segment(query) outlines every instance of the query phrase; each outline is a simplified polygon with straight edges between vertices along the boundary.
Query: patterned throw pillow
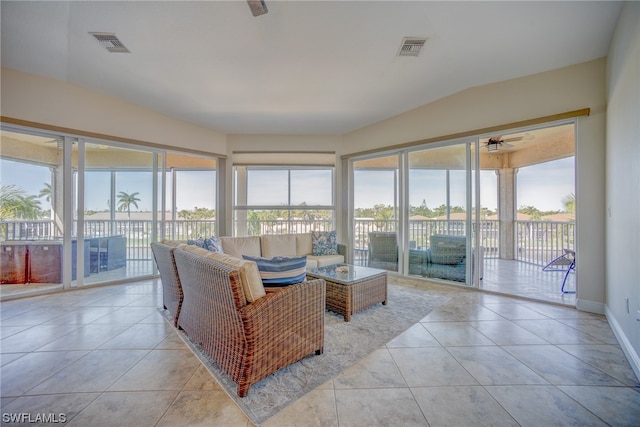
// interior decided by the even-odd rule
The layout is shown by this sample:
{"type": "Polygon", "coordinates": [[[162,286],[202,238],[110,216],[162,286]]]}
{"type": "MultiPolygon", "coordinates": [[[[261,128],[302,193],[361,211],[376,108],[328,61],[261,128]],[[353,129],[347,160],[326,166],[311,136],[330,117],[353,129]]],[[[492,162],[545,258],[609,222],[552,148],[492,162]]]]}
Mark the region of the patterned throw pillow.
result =
{"type": "Polygon", "coordinates": [[[223,250],[221,242],[217,237],[213,236],[209,238],[204,239],[204,247],[208,250],[215,253],[224,253],[223,250]]]}
{"type": "Polygon", "coordinates": [[[197,246],[201,248],[205,248],[205,246],[204,239],[200,237],[200,238],[194,240],[194,239],[187,240],[187,244],[189,245],[193,245],[197,246]]]}
{"type": "Polygon", "coordinates": [[[321,232],[312,231],[312,255],[316,256],[327,255],[338,255],[337,244],[337,231],[321,232]]]}
{"type": "Polygon", "coordinates": [[[195,240],[188,240],[187,243],[189,245],[194,245],[208,250],[215,253],[223,253],[222,245],[219,239],[214,236],[209,237],[211,238],[199,238],[195,240]]]}
{"type": "Polygon", "coordinates": [[[306,265],[307,261],[306,256],[296,257],[280,257],[266,258],[243,255],[243,259],[256,262],[264,287],[288,285],[303,282],[306,277],[306,265]]]}

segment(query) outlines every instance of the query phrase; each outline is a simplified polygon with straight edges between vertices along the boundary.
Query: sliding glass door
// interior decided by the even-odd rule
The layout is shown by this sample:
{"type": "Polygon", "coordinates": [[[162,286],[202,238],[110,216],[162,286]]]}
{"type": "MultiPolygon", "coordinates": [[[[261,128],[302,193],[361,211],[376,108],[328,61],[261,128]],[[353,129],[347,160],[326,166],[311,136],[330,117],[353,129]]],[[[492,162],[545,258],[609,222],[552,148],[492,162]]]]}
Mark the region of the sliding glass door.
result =
{"type": "Polygon", "coordinates": [[[42,290],[62,287],[64,258],[62,235],[64,235],[63,187],[64,173],[64,139],[49,134],[18,129],[7,129],[3,127],[0,136],[0,275],[1,293],[21,294],[30,289],[42,290]]]}
{"type": "Polygon", "coordinates": [[[83,144],[84,148],[83,183],[84,190],[82,198],[78,200],[78,210],[82,210],[82,220],[77,224],[83,228],[77,232],[77,240],[83,239],[77,247],[82,247],[83,283],[96,283],[154,274],[155,271],[149,246],[153,236],[153,212],[157,210],[157,198],[154,191],[154,180],[158,169],[157,154],[150,151],[87,142],[83,144]]]}
{"type": "Polygon", "coordinates": [[[385,156],[354,161],[352,165],[353,175],[353,221],[351,226],[352,242],[352,257],[354,264],[368,266],[393,271],[400,271],[401,261],[401,230],[400,197],[400,186],[401,180],[400,173],[401,155],[395,154],[385,156]]]}
{"type": "Polygon", "coordinates": [[[477,225],[482,212],[476,200],[479,196],[477,138],[430,145],[397,153],[352,160],[351,165],[353,185],[352,189],[351,258],[353,263],[426,278],[449,281],[476,286],[482,270],[473,267],[479,262],[477,225]]]}
{"type": "Polygon", "coordinates": [[[462,142],[431,148],[426,148],[408,152],[408,198],[409,212],[407,232],[408,244],[408,274],[428,278],[472,284],[474,245],[474,223],[475,217],[473,200],[475,195],[474,159],[475,147],[474,142],[462,142]]]}

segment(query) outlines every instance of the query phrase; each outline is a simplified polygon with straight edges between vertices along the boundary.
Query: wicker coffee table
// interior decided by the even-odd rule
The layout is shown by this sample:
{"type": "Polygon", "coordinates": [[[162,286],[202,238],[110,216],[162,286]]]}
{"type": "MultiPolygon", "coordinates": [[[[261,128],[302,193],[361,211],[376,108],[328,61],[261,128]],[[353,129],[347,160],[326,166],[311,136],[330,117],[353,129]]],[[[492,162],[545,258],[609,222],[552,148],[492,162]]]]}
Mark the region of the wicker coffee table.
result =
{"type": "Polygon", "coordinates": [[[380,302],[385,306],[387,302],[387,271],[379,269],[342,264],[308,269],[306,274],[309,279],[324,279],[326,283],[326,309],[343,315],[346,322],[350,321],[351,315],[380,302]]]}

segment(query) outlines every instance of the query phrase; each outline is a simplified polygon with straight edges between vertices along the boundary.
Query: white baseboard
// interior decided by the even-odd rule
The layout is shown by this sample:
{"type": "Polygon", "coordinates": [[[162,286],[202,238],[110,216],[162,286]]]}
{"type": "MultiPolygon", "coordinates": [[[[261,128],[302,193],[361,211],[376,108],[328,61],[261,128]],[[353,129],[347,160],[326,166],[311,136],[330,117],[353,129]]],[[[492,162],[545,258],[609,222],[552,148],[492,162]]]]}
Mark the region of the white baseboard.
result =
{"type": "Polygon", "coordinates": [[[611,311],[606,306],[606,312],[605,314],[610,325],[615,335],[637,378],[640,378],[640,356],[636,350],[633,347],[611,311]]]}
{"type": "Polygon", "coordinates": [[[605,304],[599,302],[577,299],[576,300],[576,307],[578,310],[598,314],[605,314],[605,304]]]}

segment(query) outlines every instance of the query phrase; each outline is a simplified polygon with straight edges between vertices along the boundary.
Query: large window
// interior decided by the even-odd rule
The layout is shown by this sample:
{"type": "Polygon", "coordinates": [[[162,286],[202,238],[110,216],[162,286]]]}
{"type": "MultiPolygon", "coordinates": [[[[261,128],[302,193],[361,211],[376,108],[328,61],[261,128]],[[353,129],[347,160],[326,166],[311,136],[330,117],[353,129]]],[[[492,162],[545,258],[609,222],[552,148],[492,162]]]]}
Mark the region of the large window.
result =
{"type": "MultiPolygon", "coordinates": [[[[2,255],[2,284],[28,284],[17,288],[22,293],[49,285],[71,287],[153,275],[156,271],[150,247],[152,241],[165,238],[181,240],[216,234],[217,171],[215,158],[160,150],[139,145],[84,139],[61,134],[49,134],[3,125],[0,150],[1,192],[0,251],[2,255]]],[[[9,288],[3,287],[3,295],[9,288]]]]}
{"type": "Polygon", "coordinates": [[[333,167],[283,167],[235,166],[234,171],[235,202],[234,211],[234,236],[270,234],[301,233],[316,230],[335,230],[335,215],[333,173],[333,167]]]}

